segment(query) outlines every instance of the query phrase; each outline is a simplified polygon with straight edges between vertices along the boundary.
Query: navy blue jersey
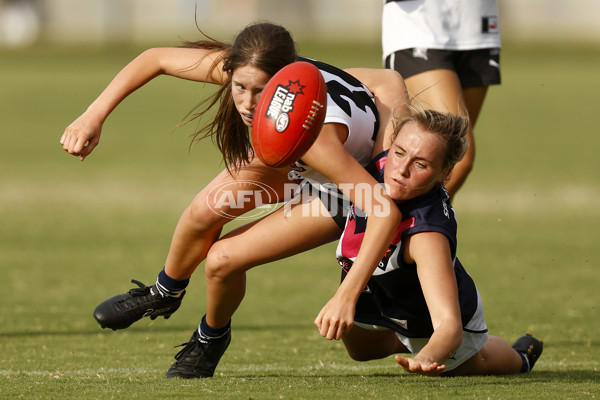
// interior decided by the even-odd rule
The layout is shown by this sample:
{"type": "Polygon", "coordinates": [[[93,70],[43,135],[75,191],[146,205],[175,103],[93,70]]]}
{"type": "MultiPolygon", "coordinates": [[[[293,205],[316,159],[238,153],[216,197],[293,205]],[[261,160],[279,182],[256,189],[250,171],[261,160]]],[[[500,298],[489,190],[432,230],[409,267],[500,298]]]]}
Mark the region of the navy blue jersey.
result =
{"type": "MultiPolygon", "coordinates": [[[[463,327],[470,321],[477,308],[477,290],[472,280],[456,257],[457,245],[457,226],[455,213],[449,201],[449,196],[443,185],[438,185],[427,193],[416,198],[397,203],[403,218],[384,257],[376,268],[357,302],[355,320],[358,322],[386,327],[394,330],[407,337],[422,338],[430,337],[433,332],[430,314],[422,291],[416,269],[416,264],[407,264],[403,259],[403,239],[420,232],[438,232],[444,234],[449,241],[459,292],[459,298],[463,327]]],[[[366,228],[367,218],[359,210],[355,210],[347,219],[345,228],[338,245],[337,256],[342,269],[342,281],[352,266],[362,242],[366,228]]],[[[368,165],[367,169],[379,182],[383,182],[383,166],[388,152],[383,152],[368,165]]]]}

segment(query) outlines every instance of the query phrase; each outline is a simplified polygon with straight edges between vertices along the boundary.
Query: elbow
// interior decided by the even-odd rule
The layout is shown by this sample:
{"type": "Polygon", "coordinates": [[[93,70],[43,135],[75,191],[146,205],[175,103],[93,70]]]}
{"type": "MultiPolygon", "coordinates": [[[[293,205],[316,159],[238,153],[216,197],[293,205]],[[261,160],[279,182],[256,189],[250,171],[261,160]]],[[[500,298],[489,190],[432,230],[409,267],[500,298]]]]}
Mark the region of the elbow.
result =
{"type": "Polygon", "coordinates": [[[151,72],[152,78],[162,74],[167,74],[165,67],[163,63],[165,59],[164,54],[164,48],[149,48],[142,52],[138,57],[139,61],[148,69],[152,71],[151,72]]]}
{"type": "MultiPolygon", "coordinates": [[[[381,86],[388,90],[389,88],[400,89],[399,93],[406,92],[406,88],[404,79],[402,75],[397,71],[393,69],[384,69],[378,72],[381,74],[381,86]]],[[[395,93],[397,96],[398,92],[395,93]]]]}
{"type": "Polygon", "coordinates": [[[402,107],[407,105],[409,101],[408,91],[403,76],[398,72],[389,68],[386,72],[385,86],[386,90],[390,90],[393,95],[394,102],[392,104],[396,107],[400,106],[402,107]]]}
{"type": "Polygon", "coordinates": [[[396,205],[391,201],[387,202],[382,202],[373,207],[369,216],[370,217],[380,218],[383,219],[392,226],[397,227],[401,223],[402,219],[402,215],[400,211],[396,205]]]}
{"type": "Polygon", "coordinates": [[[397,207],[393,201],[390,201],[389,206],[388,219],[393,220],[396,225],[400,224],[402,220],[402,214],[398,207],[397,207]]]}
{"type": "Polygon", "coordinates": [[[402,215],[400,210],[394,201],[385,191],[384,186],[376,185],[375,197],[377,202],[373,210],[375,215],[378,217],[382,217],[399,224],[402,219],[402,215]]]}
{"type": "Polygon", "coordinates": [[[392,211],[393,209],[395,219],[399,222],[397,223],[401,222],[402,218],[402,214],[399,208],[393,202],[391,209],[392,207],[392,211]]]}
{"type": "Polygon", "coordinates": [[[438,325],[434,327],[434,335],[445,344],[445,350],[447,356],[449,357],[459,348],[462,343],[463,337],[463,329],[461,319],[450,318],[445,320],[438,325]]]}
{"type": "Polygon", "coordinates": [[[138,56],[138,58],[145,59],[155,59],[159,56],[157,55],[159,50],[160,49],[155,48],[149,48],[145,50],[138,56]]]}

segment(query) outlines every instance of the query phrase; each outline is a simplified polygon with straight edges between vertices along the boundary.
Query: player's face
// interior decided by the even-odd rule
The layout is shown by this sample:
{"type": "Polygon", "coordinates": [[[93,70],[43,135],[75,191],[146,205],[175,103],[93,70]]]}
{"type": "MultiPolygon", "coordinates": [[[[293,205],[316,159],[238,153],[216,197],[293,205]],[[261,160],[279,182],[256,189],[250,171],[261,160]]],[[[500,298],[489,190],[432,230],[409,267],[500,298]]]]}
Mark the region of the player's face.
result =
{"type": "Polygon", "coordinates": [[[270,78],[265,72],[253,66],[247,65],[235,69],[232,74],[232,95],[235,106],[237,110],[240,114],[243,121],[247,126],[251,126],[253,118],[254,111],[261,93],[270,78]]]}
{"type": "Polygon", "coordinates": [[[443,169],[443,159],[447,146],[439,136],[423,129],[416,122],[410,122],[402,127],[389,151],[385,164],[384,175],[384,182],[388,193],[393,200],[406,200],[414,198],[431,190],[437,183],[442,182],[445,176],[443,169]]]}

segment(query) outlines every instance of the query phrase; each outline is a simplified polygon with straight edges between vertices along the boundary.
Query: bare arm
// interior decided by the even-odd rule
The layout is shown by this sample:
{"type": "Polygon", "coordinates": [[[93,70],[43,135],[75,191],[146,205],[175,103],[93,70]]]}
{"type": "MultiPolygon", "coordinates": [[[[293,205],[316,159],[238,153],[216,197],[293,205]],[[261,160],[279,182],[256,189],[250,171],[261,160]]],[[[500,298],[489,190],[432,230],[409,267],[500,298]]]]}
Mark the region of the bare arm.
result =
{"type": "Polygon", "coordinates": [[[392,118],[394,115],[399,116],[408,112],[407,106],[409,102],[407,88],[401,75],[396,71],[388,69],[352,68],[345,70],[363,83],[374,95],[376,104],[380,119],[380,126],[373,152],[373,157],[385,150],[389,149],[393,140],[393,122],[392,118]]]}
{"type": "Polygon", "coordinates": [[[210,67],[219,54],[208,50],[181,48],[153,48],[145,51],[123,68],[81,116],[67,127],[60,140],[63,149],[73,155],[79,156],[82,161],[92,152],[99,142],[102,126],[109,114],[129,95],[156,77],[163,74],[196,81],[211,83],[222,83],[224,78],[221,68],[218,67],[209,75],[210,67]]]}
{"type": "Polygon", "coordinates": [[[444,362],[456,351],[462,340],[462,323],[459,304],[457,284],[450,251],[448,239],[442,234],[437,232],[426,232],[416,234],[407,239],[405,258],[409,262],[416,262],[419,279],[431,316],[434,332],[428,342],[414,358],[404,358],[396,355],[397,362],[407,371],[429,375],[437,375],[445,369],[444,362]]]}
{"type": "Polygon", "coordinates": [[[316,142],[303,157],[303,161],[327,177],[359,208],[369,216],[363,242],[352,269],[342,283],[334,296],[322,309],[314,322],[321,334],[329,339],[338,339],[353,325],[355,305],[362,290],[384,254],[401,219],[400,212],[383,188],[343,147],[340,137],[344,137],[347,127],[337,124],[325,124],[323,129],[316,142]]]}

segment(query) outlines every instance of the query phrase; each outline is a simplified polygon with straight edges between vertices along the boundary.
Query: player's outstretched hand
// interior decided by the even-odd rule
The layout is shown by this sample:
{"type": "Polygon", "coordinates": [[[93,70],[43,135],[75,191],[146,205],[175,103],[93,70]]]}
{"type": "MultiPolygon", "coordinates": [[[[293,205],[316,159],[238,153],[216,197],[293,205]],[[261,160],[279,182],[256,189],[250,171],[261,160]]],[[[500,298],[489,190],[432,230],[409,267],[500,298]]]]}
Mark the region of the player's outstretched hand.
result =
{"type": "Polygon", "coordinates": [[[93,150],[99,142],[103,121],[86,112],[79,117],[66,128],[60,140],[60,143],[65,151],[75,156],[78,156],[82,162],[93,150]]]}
{"type": "Polygon", "coordinates": [[[395,358],[398,363],[405,371],[413,373],[417,373],[428,376],[438,376],[445,370],[446,366],[444,365],[440,365],[436,362],[431,363],[422,361],[416,358],[405,358],[397,355],[395,358]]]}
{"type": "Polygon", "coordinates": [[[317,317],[314,322],[315,326],[318,328],[321,335],[329,340],[338,340],[346,333],[347,333],[353,324],[354,312],[354,304],[350,302],[342,300],[337,294],[324,306],[317,317]]]}

